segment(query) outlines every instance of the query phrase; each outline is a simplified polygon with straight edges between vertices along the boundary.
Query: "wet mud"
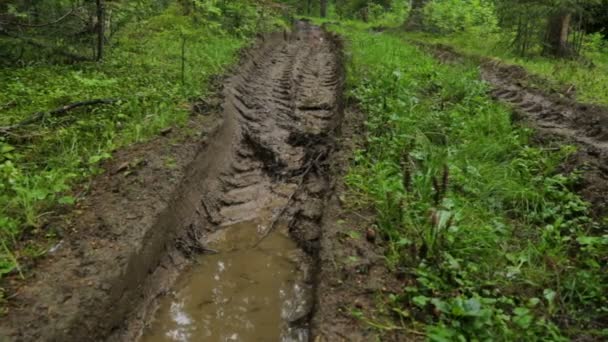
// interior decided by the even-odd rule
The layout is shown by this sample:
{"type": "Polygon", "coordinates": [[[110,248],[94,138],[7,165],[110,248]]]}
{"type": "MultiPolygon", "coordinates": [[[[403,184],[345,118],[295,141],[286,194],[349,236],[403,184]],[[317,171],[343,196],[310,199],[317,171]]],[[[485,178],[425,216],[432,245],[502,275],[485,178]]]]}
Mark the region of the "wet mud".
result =
{"type": "Polygon", "coordinates": [[[293,33],[266,35],[255,47],[245,51],[240,65],[224,83],[222,111],[203,120],[194,128],[204,133],[191,135],[184,142],[171,135],[116,156],[114,161],[105,165],[107,172],[94,181],[92,189],[77,211],[53,223],[65,232],[59,248],[37,265],[27,281],[9,280],[9,312],[0,323],[0,341],[81,341],[85,338],[94,341],[158,341],[174,335],[176,340],[199,340],[205,334],[226,339],[246,334],[304,341],[309,339],[310,320],[315,310],[316,269],[320,245],[322,219],[332,180],[329,167],[342,120],[342,100],[343,74],[340,40],[320,28],[303,21],[296,22],[293,33]],[[224,308],[224,318],[210,317],[209,312],[224,308]],[[179,339],[194,332],[191,338],[179,339]]]}
{"type": "Polygon", "coordinates": [[[286,231],[276,231],[260,242],[260,235],[267,227],[256,222],[243,222],[221,230],[209,237],[209,246],[215,250],[213,254],[200,256],[195,263],[182,273],[171,291],[160,300],[158,309],[140,341],[145,342],[178,341],[308,341],[308,330],[289,325],[309,312],[312,304],[312,287],[310,279],[310,258],[298,248],[286,231]]]}
{"type": "Polygon", "coordinates": [[[514,120],[531,125],[535,129],[537,142],[544,145],[569,143],[578,147],[577,151],[561,167],[564,173],[579,171],[582,178],[576,190],[591,204],[594,215],[600,219],[608,214],[608,108],[595,105],[577,102],[574,94],[567,92],[562,93],[552,90],[542,89],[537,86],[548,83],[540,77],[528,73],[520,66],[508,65],[498,61],[485,58],[470,58],[459,53],[449,46],[421,44],[423,48],[428,49],[440,60],[446,62],[460,62],[466,59],[478,59],[481,66],[481,78],[491,86],[490,95],[497,100],[503,102],[513,109],[514,120]]]}

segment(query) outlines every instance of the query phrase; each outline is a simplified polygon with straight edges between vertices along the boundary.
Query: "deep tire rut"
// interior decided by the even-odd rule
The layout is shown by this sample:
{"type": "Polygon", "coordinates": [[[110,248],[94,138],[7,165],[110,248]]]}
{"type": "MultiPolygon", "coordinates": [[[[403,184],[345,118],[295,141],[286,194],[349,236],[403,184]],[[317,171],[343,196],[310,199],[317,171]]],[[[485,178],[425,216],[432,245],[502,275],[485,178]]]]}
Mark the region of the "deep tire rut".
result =
{"type": "MultiPolygon", "coordinates": [[[[304,253],[299,259],[298,269],[303,273],[300,286],[305,289],[296,310],[288,313],[283,322],[276,321],[289,327],[285,334],[297,334],[282,337],[288,340],[306,340],[310,333],[310,323],[315,304],[316,270],[324,206],[331,191],[331,176],[328,170],[332,151],[335,144],[334,137],[341,124],[343,75],[339,40],[320,28],[304,22],[297,22],[294,32],[288,36],[277,34],[267,36],[261,47],[250,52],[239,72],[228,81],[224,91],[223,115],[225,123],[217,145],[211,152],[216,154],[215,161],[200,185],[201,224],[197,229],[210,236],[220,229],[229,229],[242,222],[260,222],[265,230],[261,233],[259,243],[276,229],[287,231],[304,253]]],[[[205,237],[190,239],[204,244],[205,237]]],[[[146,321],[152,320],[149,312],[146,321]]]]}
{"type": "Polygon", "coordinates": [[[295,33],[286,40],[277,41],[278,37],[270,38],[272,45],[257,55],[252,55],[251,60],[240,75],[234,77],[225,91],[225,112],[235,123],[233,143],[230,148],[228,161],[220,172],[219,181],[211,178],[205,184],[208,195],[205,206],[211,222],[223,226],[267,215],[264,211],[272,211],[284,203],[297,186],[295,181],[318,155],[328,153],[328,136],[339,124],[339,103],[342,81],[334,44],[321,29],[300,22],[295,33]]]}
{"type": "Polygon", "coordinates": [[[608,116],[604,113],[598,113],[598,109],[594,110],[594,106],[573,103],[565,99],[546,95],[535,89],[531,89],[514,80],[512,72],[502,67],[493,67],[489,66],[483,69],[483,78],[491,84],[494,89],[491,94],[494,98],[507,103],[528,118],[534,121],[537,127],[549,133],[566,137],[580,143],[602,149],[608,149],[608,116]]]}

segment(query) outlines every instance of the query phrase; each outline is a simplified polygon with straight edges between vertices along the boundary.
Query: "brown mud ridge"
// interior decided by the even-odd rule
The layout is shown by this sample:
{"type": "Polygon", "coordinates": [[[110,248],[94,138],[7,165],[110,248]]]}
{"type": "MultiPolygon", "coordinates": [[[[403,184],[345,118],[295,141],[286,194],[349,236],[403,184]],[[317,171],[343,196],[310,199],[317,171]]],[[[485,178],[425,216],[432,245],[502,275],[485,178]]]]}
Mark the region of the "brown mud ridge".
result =
{"type": "MultiPolygon", "coordinates": [[[[330,171],[343,116],[342,101],[343,73],[340,42],[335,36],[305,22],[297,22],[294,33],[268,35],[247,53],[234,76],[225,82],[222,115],[208,117],[193,128],[203,130],[202,135],[180,141],[171,133],[150,143],[118,153],[106,167],[108,172],[94,180],[90,193],[70,219],[53,223],[65,232],[63,239],[34,269],[26,281],[7,281],[9,313],[0,321],[0,341],[133,341],[140,337],[154,310],[158,299],[168,292],[181,270],[192,264],[194,258],[211,251],[207,246],[209,236],[245,221],[263,221],[266,231],[260,235],[262,240],[274,230],[285,229],[307,256],[308,264],[313,269],[304,280],[313,290],[318,280],[317,264],[321,243],[324,209],[332,190],[330,171]]],[[[318,305],[311,301],[311,305],[287,323],[307,330],[318,305]]]]}
{"type": "MultiPolygon", "coordinates": [[[[600,218],[608,214],[608,108],[578,102],[567,94],[541,89],[531,84],[544,84],[548,82],[537,76],[528,74],[523,67],[510,65],[486,58],[480,58],[482,79],[490,84],[492,97],[510,106],[516,114],[515,119],[529,123],[535,128],[537,140],[543,144],[566,142],[578,146],[578,150],[562,166],[563,172],[581,171],[582,179],[576,190],[591,204],[594,214],[600,218]]],[[[446,62],[454,61],[459,62],[467,58],[449,46],[421,44],[424,48],[428,48],[440,60],[446,62]]]]}

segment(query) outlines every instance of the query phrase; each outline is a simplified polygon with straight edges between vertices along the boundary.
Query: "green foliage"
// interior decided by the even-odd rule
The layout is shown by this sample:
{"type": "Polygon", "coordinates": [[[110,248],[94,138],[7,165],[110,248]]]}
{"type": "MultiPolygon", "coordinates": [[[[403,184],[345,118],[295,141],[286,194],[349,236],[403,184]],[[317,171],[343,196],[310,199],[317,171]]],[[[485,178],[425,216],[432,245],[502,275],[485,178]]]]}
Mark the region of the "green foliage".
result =
{"type": "Polygon", "coordinates": [[[367,21],[384,21],[392,19],[397,22],[403,20],[407,6],[406,1],[400,0],[376,0],[372,1],[362,0],[345,0],[336,2],[336,13],[341,18],[352,18],[363,19],[367,21]]]}
{"type": "Polygon", "coordinates": [[[193,0],[194,8],[194,13],[190,14],[198,21],[205,21],[206,24],[214,24],[229,33],[241,37],[248,37],[258,32],[262,32],[280,28],[285,28],[285,23],[277,19],[276,13],[271,9],[264,6],[256,5],[255,2],[243,0],[239,1],[207,0],[193,0]]]}
{"type": "Polygon", "coordinates": [[[588,218],[588,204],[573,192],[577,179],[576,175],[564,176],[556,172],[557,165],[572,152],[572,148],[546,149],[528,144],[531,131],[512,125],[509,111],[488,98],[486,85],[480,82],[477,67],[470,65],[442,65],[394,35],[376,34],[343,24],[335,28],[349,39],[348,81],[351,95],[368,115],[366,145],[357,155],[346,179],[358,202],[376,207],[378,228],[388,244],[387,261],[391,268],[412,278],[407,287],[384,300],[405,323],[426,324],[428,338],[435,341],[470,340],[562,340],[584,333],[592,339],[604,335],[594,327],[607,317],[608,277],[603,269],[608,248],[605,226],[588,218]]]}
{"type": "Polygon", "coordinates": [[[433,0],[425,6],[423,11],[424,15],[424,24],[427,30],[439,33],[450,33],[477,29],[477,32],[494,32],[498,26],[498,21],[494,6],[491,2],[483,0],[472,0],[468,1],[456,0],[433,0]]]}

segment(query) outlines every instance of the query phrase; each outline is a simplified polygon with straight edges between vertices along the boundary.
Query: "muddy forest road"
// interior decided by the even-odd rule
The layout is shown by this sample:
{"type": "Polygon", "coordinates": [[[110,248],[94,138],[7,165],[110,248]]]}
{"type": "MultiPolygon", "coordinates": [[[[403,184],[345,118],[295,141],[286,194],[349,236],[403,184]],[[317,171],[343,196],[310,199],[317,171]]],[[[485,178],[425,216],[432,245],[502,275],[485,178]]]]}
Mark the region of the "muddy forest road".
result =
{"type": "Polygon", "coordinates": [[[235,74],[224,83],[223,113],[218,118],[217,129],[209,132],[204,144],[194,142],[188,146],[189,150],[173,152],[178,168],[183,167],[183,172],[149,174],[154,168],[154,146],[144,152],[149,170],[123,172],[124,166],[108,165],[118,171],[100,177],[82,207],[87,209],[71,223],[70,231],[79,233],[65,236],[57,251],[38,266],[32,278],[17,289],[8,314],[0,323],[0,341],[82,341],[119,340],[130,341],[137,340],[153,318],[158,299],[168,292],[182,270],[188,267],[196,256],[209,252],[208,239],[218,232],[254,220],[260,230],[258,240],[262,241],[276,231],[285,231],[296,243],[302,254],[298,259],[299,281],[309,290],[296,311],[276,323],[300,329],[297,339],[308,340],[308,324],[314,310],[315,264],[318,256],[321,218],[332,185],[328,169],[342,118],[342,99],[343,75],[339,42],[334,36],[305,22],[298,22],[293,33],[269,35],[247,52],[235,74]],[[139,184],[128,179],[144,179],[139,184]]]}

